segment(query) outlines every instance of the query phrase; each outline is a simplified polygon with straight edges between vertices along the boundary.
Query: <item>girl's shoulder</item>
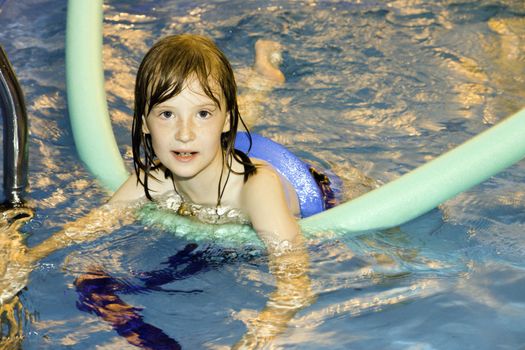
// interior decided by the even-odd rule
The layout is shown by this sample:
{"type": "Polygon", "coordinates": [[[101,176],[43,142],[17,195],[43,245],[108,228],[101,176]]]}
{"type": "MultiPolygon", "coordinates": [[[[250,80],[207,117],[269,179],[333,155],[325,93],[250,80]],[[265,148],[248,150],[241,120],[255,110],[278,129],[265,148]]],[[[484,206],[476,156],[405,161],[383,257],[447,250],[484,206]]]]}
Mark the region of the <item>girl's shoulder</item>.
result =
{"type": "Polygon", "coordinates": [[[296,219],[300,214],[298,198],[296,192],[289,182],[276,171],[269,163],[255,161],[253,162],[258,165],[256,173],[249,177],[243,187],[242,200],[242,210],[249,218],[255,231],[257,231],[261,239],[268,244],[268,242],[287,240],[291,241],[297,236],[298,230],[296,219]]]}
{"type": "Polygon", "coordinates": [[[248,176],[243,187],[243,190],[248,192],[259,187],[264,187],[268,188],[267,186],[273,185],[272,187],[280,184],[281,179],[279,173],[267,162],[263,160],[254,158],[250,158],[250,159],[256,170],[248,176]]]}
{"type": "MultiPolygon", "coordinates": [[[[144,183],[146,174],[141,171],[140,174],[140,181],[135,172],[132,173],[128,178],[111,197],[110,202],[126,202],[135,201],[145,197],[144,183]]],[[[157,196],[165,193],[168,191],[173,190],[173,185],[170,179],[166,179],[162,171],[157,170],[150,175],[148,179],[148,188],[151,196],[157,196]]]]}
{"type": "Polygon", "coordinates": [[[244,203],[258,203],[261,205],[271,205],[276,202],[285,203],[291,213],[295,215],[300,215],[299,203],[296,192],[292,184],[268,163],[262,160],[252,158],[252,162],[256,166],[257,170],[254,174],[249,177],[243,187],[242,195],[244,203]]]}

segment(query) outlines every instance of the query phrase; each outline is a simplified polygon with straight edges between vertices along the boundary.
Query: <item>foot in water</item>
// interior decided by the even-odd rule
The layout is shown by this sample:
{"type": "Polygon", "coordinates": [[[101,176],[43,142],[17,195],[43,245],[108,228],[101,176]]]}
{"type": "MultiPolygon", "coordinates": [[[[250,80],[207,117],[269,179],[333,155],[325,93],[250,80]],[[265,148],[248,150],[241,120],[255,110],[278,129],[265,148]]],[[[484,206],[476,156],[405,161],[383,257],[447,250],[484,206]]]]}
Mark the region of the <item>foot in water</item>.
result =
{"type": "Polygon", "coordinates": [[[236,72],[236,78],[238,83],[244,88],[244,92],[239,97],[238,102],[242,117],[245,124],[249,128],[257,124],[257,121],[263,117],[263,105],[269,103],[269,92],[278,86],[282,86],[285,81],[285,76],[279,68],[282,58],[282,47],[280,43],[274,41],[263,39],[259,39],[255,44],[255,58],[253,66],[248,69],[242,69],[236,72]]]}
{"type": "Polygon", "coordinates": [[[255,62],[254,67],[256,72],[275,83],[279,85],[285,83],[285,77],[279,68],[282,61],[282,47],[280,43],[269,40],[259,39],[255,45],[255,62]]]}

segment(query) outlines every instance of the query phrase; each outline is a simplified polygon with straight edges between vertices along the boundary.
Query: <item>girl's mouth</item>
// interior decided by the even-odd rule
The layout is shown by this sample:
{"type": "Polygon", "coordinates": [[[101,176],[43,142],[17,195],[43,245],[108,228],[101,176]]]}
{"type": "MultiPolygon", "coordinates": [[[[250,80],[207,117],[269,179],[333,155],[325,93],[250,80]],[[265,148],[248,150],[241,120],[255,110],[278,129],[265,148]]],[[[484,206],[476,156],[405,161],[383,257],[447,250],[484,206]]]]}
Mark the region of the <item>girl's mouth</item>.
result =
{"type": "Polygon", "coordinates": [[[198,153],[199,152],[183,151],[172,151],[172,153],[177,160],[182,162],[186,162],[190,161],[196,157],[198,153]]]}

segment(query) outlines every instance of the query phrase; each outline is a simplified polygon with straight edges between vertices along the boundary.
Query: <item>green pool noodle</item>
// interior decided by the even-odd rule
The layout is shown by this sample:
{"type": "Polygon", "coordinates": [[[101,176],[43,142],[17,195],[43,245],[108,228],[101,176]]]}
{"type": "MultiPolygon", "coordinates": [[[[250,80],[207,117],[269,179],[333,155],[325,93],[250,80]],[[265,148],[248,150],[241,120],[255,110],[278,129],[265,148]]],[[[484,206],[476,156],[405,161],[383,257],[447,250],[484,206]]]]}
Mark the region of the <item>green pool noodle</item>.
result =
{"type": "MultiPolygon", "coordinates": [[[[328,231],[342,234],[346,236],[398,226],[422,215],[458,194],[484,181],[525,157],[525,108],[452,150],[391,182],[358,198],[299,221],[303,231],[309,236],[328,231]]],[[[106,105],[101,54],[102,44],[102,0],[68,0],[68,15],[66,53],[67,84],[69,113],[79,155],[90,171],[108,188],[114,190],[128,177],[112,131],[106,105]]]]}
{"type": "Polygon", "coordinates": [[[104,75],[102,57],[102,25],[103,19],[102,0],[70,0],[68,4],[66,35],[66,84],[69,116],[74,139],[78,154],[91,173],[95,175],[107,189],[114,191],[119,187],[128,176],[123,160],[114,137],[108,111],[106,96],[104,86],[104,75]]]}
{"type": "Polygon", "coordinates": [[[484,181],[525,157],[525,109],[524,109],[446,153],[391,182],[358,198],[316,215],[302,220],[301,225],[306,231],[335,230],[342,230],[349,233],[383,229],[400,225],[418,217],[458,194],[484,181]]]}

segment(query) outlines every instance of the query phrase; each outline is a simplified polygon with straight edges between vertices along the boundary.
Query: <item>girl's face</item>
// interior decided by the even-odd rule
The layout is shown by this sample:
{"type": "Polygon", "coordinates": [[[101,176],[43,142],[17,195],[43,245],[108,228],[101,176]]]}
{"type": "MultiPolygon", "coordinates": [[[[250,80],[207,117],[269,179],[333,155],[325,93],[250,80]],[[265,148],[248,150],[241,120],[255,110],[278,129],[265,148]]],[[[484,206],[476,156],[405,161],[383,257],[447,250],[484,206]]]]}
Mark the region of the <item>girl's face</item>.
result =
{"type": "Polygon", "coordinates": [[[221,134],[229,130],[229,114],[206,95],[197,78],[192,78],[187,80],[183,89],[179,94],[153,107],[145,119],[143,126],[143,132],[151,134],[153,148],[161,163],[171,171],[176,180],[200,178],[204,181],[212,181],[220,173],[222,166],[221,134]]]}

